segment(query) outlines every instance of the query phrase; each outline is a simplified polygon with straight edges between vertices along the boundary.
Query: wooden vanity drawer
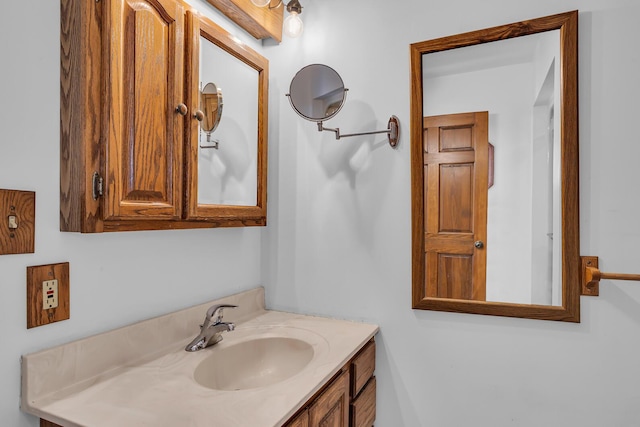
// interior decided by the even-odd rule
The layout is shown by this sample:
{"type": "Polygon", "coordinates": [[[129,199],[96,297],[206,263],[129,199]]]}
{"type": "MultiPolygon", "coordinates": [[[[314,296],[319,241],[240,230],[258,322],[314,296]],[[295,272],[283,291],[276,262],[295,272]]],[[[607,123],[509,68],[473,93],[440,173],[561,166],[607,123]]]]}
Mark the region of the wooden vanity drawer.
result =
{"type": "Polygon", "coordinates": [[[375,368],[375,343],[372,339],[354,358],[351,367],[351,396],[355,398],[373,375],[375,368]]]}
{"type": "Polygon", "coordinates": [[[375,421],[376,409],[376,378],[372,377],[366,385],[361,394],[355,399],[351,405],[351,414],[350,427],[371,427],[375,421]]]}

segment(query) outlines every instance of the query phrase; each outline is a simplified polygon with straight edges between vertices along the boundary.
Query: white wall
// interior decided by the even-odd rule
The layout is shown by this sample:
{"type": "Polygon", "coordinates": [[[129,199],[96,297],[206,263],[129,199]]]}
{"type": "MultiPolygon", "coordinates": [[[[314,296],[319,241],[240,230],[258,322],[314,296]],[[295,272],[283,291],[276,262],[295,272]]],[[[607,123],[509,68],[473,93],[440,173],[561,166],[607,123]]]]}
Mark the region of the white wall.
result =
{"type": "Polygon", "coordinates": [[[378,0],[305,0],[303,37],[265,48],[272,67],[270,110],[270,219],[266,271],[268,304],[275,308],[367,320],[382,326],[378,339],[378,427],[454,426],[635,426],[640,422],[640,363],[640,284],[603,281],[600,298],[582,298],[582,324],[574,324],[411,310],[409,102],[409,43],[580,8],[580,141],[581,253],[600,256],[602,270],[640,273],[638,195],[640,145],[633,125],[640,111],[640,85],[635,84],[640,65],[638,17],[640,10],[637,0],[540,0],[531,2],[454,0],[407,0],[401,3],[378,0]],[[346,107],[326,125],[348,132],[384,128],[390,114],[399,116],[402,136],[397,150],[392,150],[380,136],[336,141],[331,134],[321,134],[294,113],[283,95],[297,69],[314,62],[326,63],[340,72],[349,91],[346,107]]]}
{"type": "MultiPolygon", "coordinates": [[[[59,232],[59,1],[26,0],[4,4],[0,19],[1,94],[0,117],[0,188],[36,190],[36,237],[35,254],[0,256],[0,338],[0,425],[8,427],[39,425],[36,418],[19,411],[20,379],[20,355],[193,305],[260,285],[264,228],[251,228],[116,233],[89,235],[59,232]],[[71,285],[71,320],[26,330],[26,266],[70,261],[71,285]]],[[[217,16],[216,21],[238,33],[243,40],[260,50],[260,44],[217,16]]],[[[192,1],[203,10],[213,10],[205,1],[192,1]]]]}
{"type": "MultiPolygon", "coordinates": [[[[0,256],[1,299],[0,418],[5,426],[37,426],[37,419],[19,412],[19,355],[160,314],[253,286],[266,279],[268,303],[273,308],[371,321],[381,326],[378,342],[378,426],[631,426],[639,423],[640,285],[604,281],[600,298],[582,298],[582,324],[572,324],[411,310],[409,135],[409,43],[580,8],[581,253],[600,256],[604,271],[638,272],[640,226],[637,221],[640,147],[632,127],[639,112],[640,87],[635,82],[640,61],[637,48],[639,7],[636,0],[539,0],[534,2],[405,0],[401,7],[379,0],[303,0],[304,36],[260,49],[271,64],[269,191],[269,226],[265,229],[196,230],[85,235],[58,232],[58,148],[59,142],[58,1],[27,0],[5,4],[0,19],[2,69],[0,119],[0,187],[37,191],[36,254],[0,256]],[[400,117],[402,135],[398,149],[393,151],[380,136],[336,141],[331,133],[321,134],[294,113],[284,96],[297,69],[311,62],[325,62],[340,72],[350,90],[346,108],[326,126],[339,126],[345,132],[385,128],[390,114],[400,117]],[[27,331],[25,325],[25,266],[70,260],[71,264],[71,320],[27,331]],[[102,296],[104,305],[93,306],[97,294],[102,296]],[[27,113],[40,113],[36,121],[27,113]]],[[[202,0],[192,0],[201,10],[213,10],[202,0]]],[[[234,29],[224,18],[215,19],[227,28],[234,29]]],[[[243,40],[253,43],[245,33],[235,30],[243,40]]]]}

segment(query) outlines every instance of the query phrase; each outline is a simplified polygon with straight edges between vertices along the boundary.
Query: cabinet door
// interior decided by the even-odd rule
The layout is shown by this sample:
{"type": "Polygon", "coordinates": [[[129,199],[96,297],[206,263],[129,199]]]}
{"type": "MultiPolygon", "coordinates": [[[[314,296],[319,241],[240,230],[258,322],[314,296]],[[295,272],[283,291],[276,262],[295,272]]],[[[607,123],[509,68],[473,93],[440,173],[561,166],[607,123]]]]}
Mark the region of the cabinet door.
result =
{"type": "Polygon", "coordinates": [[[184,56],[184,7],[175,0],[113,0],[107,3],[103,43],[104,54],[106,114],[103,134],[105,138],[105,191],[104,220],[128,219],[178,219],[181,214],[182,150],[184,118],[176,109],[183,102],[184,56]]]}
{"type": "Polygon", "coordinates": [[[347,370],[335,380],[314,402],[309,409],[309,427],[347,427],[349,424],[349,374],[347,370]]]}
{"type": "Polygon", "coordinates": [[[285,424],[285,427],[309,427],[309,415],[308,410],[305,410],[305,411],[301,413],[292,420],[285,424]]]}
{"type": "Polygon", "coordinates": [[[266,221],[267,125],[268,79],[268,60],[233,38],[229,33],[206,18],[187,11],[187,44],[186,57],[188,105],[190,113],[186,126],[186,199],[186,219],[215,221],[221,225],[264,225],[266,221]],[[210,133],[202,130],[195,113],[199,110],[202,118],[210,116],[199,91],[209,83],[215,83],[224,102],[217,103],[221,111],[218,124],[210,133]]]}

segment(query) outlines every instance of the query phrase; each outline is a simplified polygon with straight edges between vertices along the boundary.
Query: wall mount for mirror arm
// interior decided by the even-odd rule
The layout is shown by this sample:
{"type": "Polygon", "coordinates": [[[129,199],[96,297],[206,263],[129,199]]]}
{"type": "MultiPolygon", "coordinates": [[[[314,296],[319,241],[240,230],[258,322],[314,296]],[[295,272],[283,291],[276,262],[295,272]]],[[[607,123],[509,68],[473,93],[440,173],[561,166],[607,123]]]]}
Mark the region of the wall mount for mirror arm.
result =
{"type": "Polygon", "coordinates": [[[592,256],[581,256],[581,263],[582,285],[582,295],[589,296],[599,296],[599,283],[601,279],[622,280],[640,281],[640,274],[634,274],[612,273],[601,272],[598,268],[598,257],[592,256]]]}
{"type": "Polygon", "coordinates": [[[207,143],[214,143],[211,145],[204,145],[200,144],[199,147],[202,149],[219,149],[220,140],[211,140],[211,133],[213,132],[205,132],[206,134],[206,139],[207,143]]]}
{"type": "MultiPolygon", "coordinates": [[[[212,132],[204,132],[206,133],[206,137],[207,143],[213,142],[213,145],[204,145],[200,144],[199,147],[203,149],[219,149],[219,145],[220,141],[219,140],[215,140],[211,141],[210,137],[212,132]]],[[[204,119],[204,113],[200,110],[196,110],[193,115],[193,116],[198,122],[202,122],[204,119]]]]}
{"type": "Polygon", "coordinates": [[[357,136],[369,135],[378,134],[387,134],[389,143],[391,147],[396,148],[399,136],[399,122],[398,118],[393,114],[388,121],[388,126],[386,130],[375,131],[355,133],[345,134],[341,134],[340,129],[338,128],[328,128],[324,127],[322,121],[317,122],[318,131],[330,131],[335,133],[336,140],[340,140],[341,138],[357,136]]]}

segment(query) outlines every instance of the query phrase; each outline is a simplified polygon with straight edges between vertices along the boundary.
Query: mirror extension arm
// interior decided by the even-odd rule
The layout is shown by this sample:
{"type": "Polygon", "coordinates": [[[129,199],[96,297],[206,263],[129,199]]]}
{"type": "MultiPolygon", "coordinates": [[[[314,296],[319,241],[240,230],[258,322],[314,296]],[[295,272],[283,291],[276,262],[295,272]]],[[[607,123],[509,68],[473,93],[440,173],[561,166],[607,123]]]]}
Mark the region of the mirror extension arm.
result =
{"type": "Polygon", "coordinates": [[[399,122],[398,118],[393,114],[388,121],[388,128],[385,130],[356,133],[346,134],[341,134],[339,128],[327,128],[323,126],[323,122],[321,121],[317,123],[318,131],[329,131],[334,132],[336,136],[336,141],[344,137],[361,136],[365,135],[380,134],[387,133],[390,146],[395,148],[397,144],[399,136],[399,122]]]}

